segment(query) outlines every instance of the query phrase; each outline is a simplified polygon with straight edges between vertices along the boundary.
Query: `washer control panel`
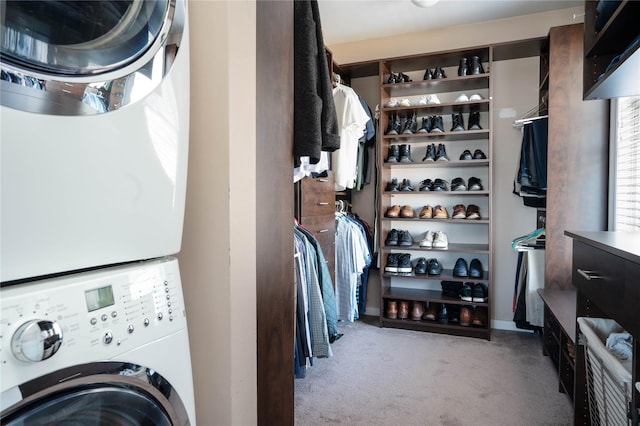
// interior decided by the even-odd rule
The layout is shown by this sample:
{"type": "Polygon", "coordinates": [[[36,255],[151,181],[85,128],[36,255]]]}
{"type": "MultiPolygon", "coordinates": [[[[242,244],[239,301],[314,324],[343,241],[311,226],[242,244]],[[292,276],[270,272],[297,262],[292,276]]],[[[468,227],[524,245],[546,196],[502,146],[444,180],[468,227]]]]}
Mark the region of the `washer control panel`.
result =
{"type": "Polygon", "coordinates": [[[62,367],[104,359],[109,359],[186,328],[186,315],[177,260],[173,257],[121,266],[0,288],[0,373],[3,389],[25,382],[25,371],[33,372],[33,377],[62,367]]]}

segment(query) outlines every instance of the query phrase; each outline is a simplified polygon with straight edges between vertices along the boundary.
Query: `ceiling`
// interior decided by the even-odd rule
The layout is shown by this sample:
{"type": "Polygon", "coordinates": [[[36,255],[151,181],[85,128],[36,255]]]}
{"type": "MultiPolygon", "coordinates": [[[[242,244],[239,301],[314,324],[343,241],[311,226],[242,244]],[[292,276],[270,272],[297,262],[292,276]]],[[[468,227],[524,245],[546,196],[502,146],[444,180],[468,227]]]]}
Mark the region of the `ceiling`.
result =
{"type": "MultiPolygon", "coordinates": [[[[500,19],[584,5],[584,0],[441,0],[432,6],[423,8],[415,5],[413,0],[318,0],[324,43],[329,46],[346,42],[389,36],[500,19]]],[[[414,0],[418,4],[421,0],[414,0]]],[[[427,4],[428,0],[422,0],[427,4]]]]}

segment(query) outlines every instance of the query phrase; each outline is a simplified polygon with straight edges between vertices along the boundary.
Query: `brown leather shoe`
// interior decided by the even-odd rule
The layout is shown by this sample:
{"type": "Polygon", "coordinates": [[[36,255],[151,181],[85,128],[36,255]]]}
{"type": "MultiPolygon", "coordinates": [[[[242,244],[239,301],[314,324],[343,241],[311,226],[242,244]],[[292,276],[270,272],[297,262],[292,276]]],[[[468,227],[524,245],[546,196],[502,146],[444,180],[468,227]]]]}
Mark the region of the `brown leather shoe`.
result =
{"type": "Polygon", "coordinates": [[[423,303],[418,301],[414,301],[412,305],[412,309],[411,316],[412,320],[417,320],[415,321],[421,320],[424,313],[424,308],[423,303]]]}
{"type": "Polygon", "coordinates": [[[407,301],[401,301],[399,302],[398,313],[398,319],[407,319],[409,314],[409,302],[407,301]]]}
{"type": "Polygon", "coordinates": [[[395,218],[399,216],[400,212],[400,206],[398,205],[392,205],[392,206],[388,208],[385,214],[386,217],[390,217],[395,218]]]}
{"type": "Polygon", "coordinates": [[[466,219],[479,219],[481,218],[478,205],[471,204],[467,206],[466,213],[466,219]]]}
{"type": "Polygon", "coordinates": [[[432,207],[429,205],[425,205],[422,209],[419,214],[419,216],[421,219],[425,219],[432,218],[432,207]]]}
{"type": "Polygon", "coordinates": [[[472,319],[472,324],[475,326],[480,326],[485,327],[487,324],[488,319],[487,308],[485,307],[477,306],[473,314],[472,319]]]}
{"type": "Polygon", "coordinates": [[[387,318],[392,319],[397,319],[398,310],[397,309],[397,302],[393,300],[389,300],[387,304],[387,318]]]}
{"type": "Polygon", "coordinates": [[[400,213],[400,217],[407,218],[413,218],[415,214],[411,206],[407,205],[404,205],[401,209],[400,213]]]}
{"type": "Polygon", "coordinates": [[[433,218],[443,218],[445,219],[449,217],[449,215],[445,207],[440,205],[438,205],[434,208],[433,213],[433,218]]]}
{"type": "Polygon", "coordinates": [[[466,213],[465,206],[462,204],[458,204],[453,207],[453,211],[452,218],[457,219],[465,219],[466,217],[466,213]]]}
{"type": "Polygon", "coordinates": [[[472,320],[472,311],[470,307],[468,306],[462,306],[460,309],[460,325],[465,326],[469,326],[472,320]]]}
{"type": "Polygon", "coordinates": [[[423,319],[428,320],[435,321],[437,317],[438,311],[438,304],[433,302],[430,302],[427,311],[423,314],[423,319]]]}

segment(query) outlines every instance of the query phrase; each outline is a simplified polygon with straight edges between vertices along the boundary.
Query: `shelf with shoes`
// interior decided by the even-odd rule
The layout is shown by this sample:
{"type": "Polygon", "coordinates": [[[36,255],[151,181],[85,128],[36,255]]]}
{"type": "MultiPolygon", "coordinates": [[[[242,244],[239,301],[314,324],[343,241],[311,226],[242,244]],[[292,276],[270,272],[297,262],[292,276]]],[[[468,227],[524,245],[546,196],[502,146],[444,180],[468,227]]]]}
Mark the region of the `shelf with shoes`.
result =
{"type": "Polygon", "coordinates": [[[491,75],[492,47],[482,47],[462,50],[382,60],[379,69],[381,110],[379,123],[378,166],[380,187],[378,199],[381,261],[380,276],[382,284],[380,326],[402,328],[490,339],[490,299],[487,295],[491,286],[490,272],[492,260],[490,208],[491,204],[492,102],[491,75]],[[409,302],[419,309],[451,309],[454,317],[445,321],[440,318],[399,318],[388,315],[388,307],[401,302],[409,302]],[[449,282],[472,284],[477,291],[484,291],[486,300],[474,302],[444,295],[441,284],[449,282]],[[473,261],[480,265],[481,273],[475,272],[473,277],[460,273],[459,263],[466,265],[473,261]],[[456,310],[469,307],[476,323],[470,319],[463,324],[455,319],[456,310]],[[449,240],[444,246],[424,241],[432,234],[445,234],[449,240]],[[391,231],[400,231],[406,239],[397,243],[386,241],[391,231]]]}

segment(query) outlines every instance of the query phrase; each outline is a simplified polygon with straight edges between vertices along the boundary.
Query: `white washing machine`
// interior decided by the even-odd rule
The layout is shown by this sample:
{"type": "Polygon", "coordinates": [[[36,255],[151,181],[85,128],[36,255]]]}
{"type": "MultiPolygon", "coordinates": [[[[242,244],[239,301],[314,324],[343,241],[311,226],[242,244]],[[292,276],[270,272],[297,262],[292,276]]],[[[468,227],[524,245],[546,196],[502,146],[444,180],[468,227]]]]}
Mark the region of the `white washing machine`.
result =
{"type": "Polygon", "coordinates": [[[1,311],[0,328],[0,408],[2,425],[53,424],[78,425],[195,425],[195,414],[191,368],[185,309],[177,260],[172,257],[133,264],[0,288],[1,311]]]}
{"type": "Polygon", "coordinates": [[[174,254],[180,250],[186,190],[189,118],[189,51],[186,0],[16,1],[0,0],[0,229],[0,279],[3,283],[174,254]]]}

